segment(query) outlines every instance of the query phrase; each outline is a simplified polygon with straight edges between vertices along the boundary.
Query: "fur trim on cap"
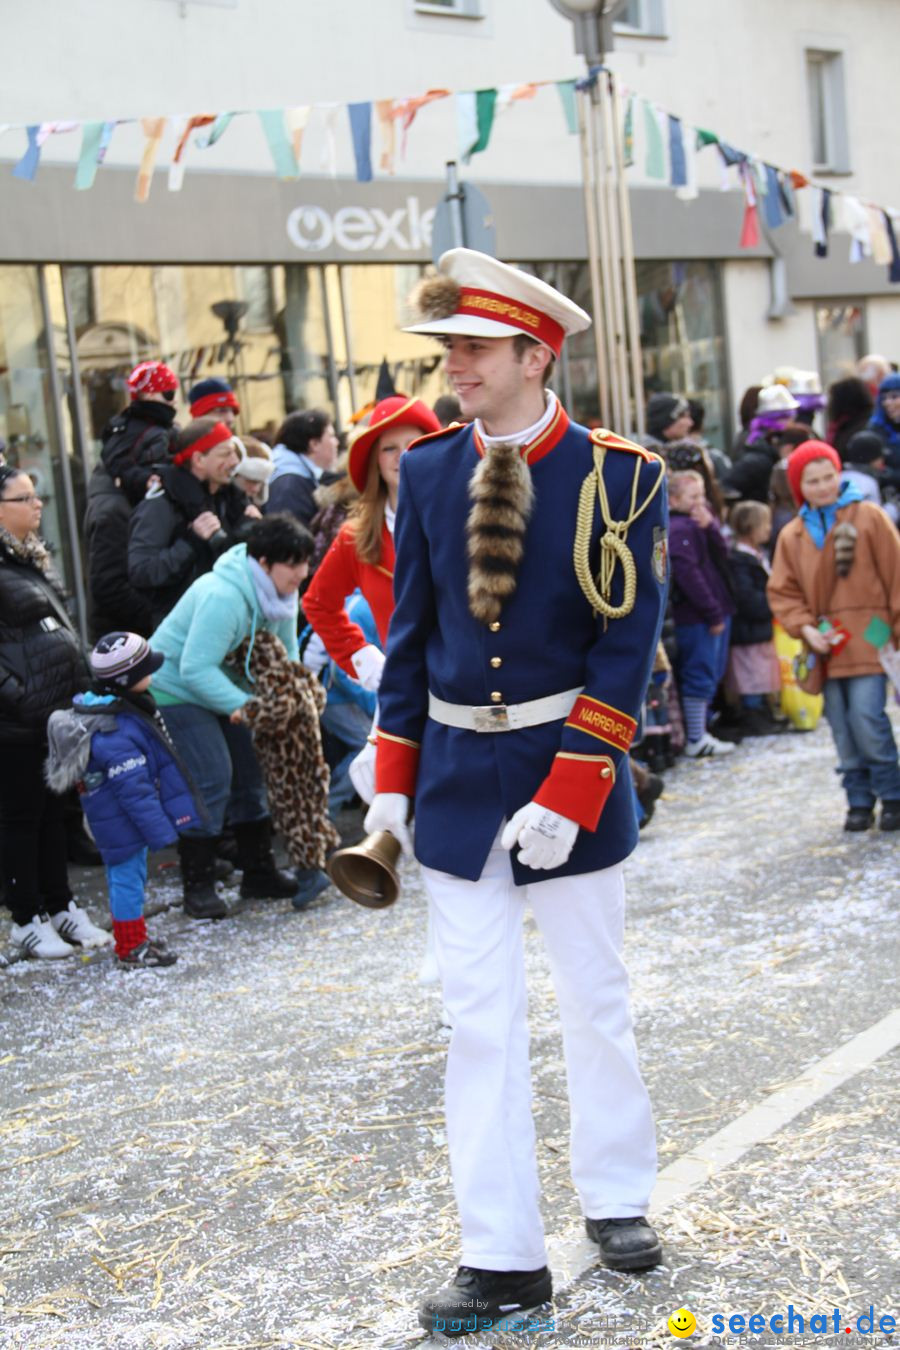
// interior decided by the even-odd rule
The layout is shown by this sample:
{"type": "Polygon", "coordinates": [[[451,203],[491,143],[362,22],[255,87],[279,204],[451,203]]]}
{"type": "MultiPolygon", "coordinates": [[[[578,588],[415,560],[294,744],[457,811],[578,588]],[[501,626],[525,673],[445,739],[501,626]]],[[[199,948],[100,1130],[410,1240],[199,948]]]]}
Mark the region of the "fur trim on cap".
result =
{"type": "Polygon", "coordinates": [[[410,306],[416,311],[420,321],[439,321],[447,318],[456,313],[460,297],[460,284],[451,277],[444,275],[434,275],[425,278],[416,286],[410,298],[410,306]]]}
{"type": "Polygon", "coordinates": [[[516,590],[518,569],[523,555],[525,530],[533,503],[533,490],[530,472],[517,446],[501,444],[488,449],[470,481],[469,494],[473,501],[466,527],[469,563],[468,590],[469,609],[475,619],[488,625],[498,618],[504,601],[510,598],[516,590]]]}
{"type": "Polygon", "coordinates": [[[844,577],[848,575],[852,567],[854,559],[858,532],[855,526],[847,520],[835,525],[833,532],[836,570],[839,576],[844,577]]]}

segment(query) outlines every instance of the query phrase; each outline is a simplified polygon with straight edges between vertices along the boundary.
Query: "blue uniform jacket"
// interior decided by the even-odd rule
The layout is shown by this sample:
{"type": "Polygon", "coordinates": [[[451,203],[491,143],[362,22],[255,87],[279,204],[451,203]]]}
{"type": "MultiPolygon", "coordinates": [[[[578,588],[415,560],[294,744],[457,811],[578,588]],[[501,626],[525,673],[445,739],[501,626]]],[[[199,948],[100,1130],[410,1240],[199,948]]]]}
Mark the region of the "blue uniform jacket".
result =
{"type": "MultiPolygon", "coordinates": [[[[637,844],[637,826],[626,759],[650,675],[665,603],[667,513],[663,463],[656,455],[608,435],[604,475],[612,519],[628,518],[637,474],[637,506],[655,494],[626,535],[637,568],[637,602],[628,618],[605,620],[594,612],[574,574],[573,549],[580,488],[594,466],[592,434],[560,413],[555,425],[523,453],[531,469],[535,497],[516,589],[493,626],[476,621],[468,610],[466,524],[471,505],[467,485],[479,461],[480,445],[473,427],[453,428],[417,442],[403,458],[396,530],[395,609],[388,636],[387,659],[379,691],[377,790],[414,793],[416,856],[423,864],[472,881],[478,878],[502,820],[533,798],[582,825],[568,862],[554,872],[525,869],[512,854],[517,884],[601,869],[622,861],[637,844]],[[491,705],[493,692],[511,705],[577,688],[584,690],[568,718],[524,730],[484,733],[447,727],[427,717],[427,691],[455,704],[491,705]]],[[[589,558],[596,576],[603,523],[595,509],[589,558]]],[[[622,571],[617,570],[610,600],[621,603],[622,571]]]]}
{"type": "Polygon", "coordinates": [[[155,851],[174,843],[179,833],[202,824],[188,784],[172,750],[150,718],[109,697],[84,696],[86,701],[76,698],[75,709],[82,717],[100,713],[104,727],[114,718],[114,728],[93,733],[87,770],[83,779],[81,802],[104,863],[116,865],[145,847],[155,851]]]}

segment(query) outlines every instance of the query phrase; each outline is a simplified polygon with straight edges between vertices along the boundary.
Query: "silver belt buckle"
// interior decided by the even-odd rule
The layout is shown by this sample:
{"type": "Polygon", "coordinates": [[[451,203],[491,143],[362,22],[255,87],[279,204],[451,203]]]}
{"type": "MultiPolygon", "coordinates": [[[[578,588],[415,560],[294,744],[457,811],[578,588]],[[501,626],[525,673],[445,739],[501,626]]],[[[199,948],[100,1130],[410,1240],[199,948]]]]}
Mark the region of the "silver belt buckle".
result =
{"type": "Polygon", "coordinates": [[[472,707],[475,731],[480,732],[497,732],[510,730],[507,706],[502,704],[472,707]]]}

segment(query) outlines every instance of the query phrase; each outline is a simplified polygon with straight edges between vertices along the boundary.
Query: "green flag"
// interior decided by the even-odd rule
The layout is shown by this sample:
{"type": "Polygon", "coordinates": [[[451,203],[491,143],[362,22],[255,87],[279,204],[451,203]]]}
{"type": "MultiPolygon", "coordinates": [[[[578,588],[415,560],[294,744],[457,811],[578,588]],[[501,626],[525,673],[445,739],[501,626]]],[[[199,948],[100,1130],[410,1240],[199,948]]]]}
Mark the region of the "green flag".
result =
{"type": "Polygon", "coordinates": [[[663,138],[655,108],[645,100],[644,105],[646,148],[646,162],[645,171],[647,177],[661,180],[665,178],[665,156],[663,138]]]}

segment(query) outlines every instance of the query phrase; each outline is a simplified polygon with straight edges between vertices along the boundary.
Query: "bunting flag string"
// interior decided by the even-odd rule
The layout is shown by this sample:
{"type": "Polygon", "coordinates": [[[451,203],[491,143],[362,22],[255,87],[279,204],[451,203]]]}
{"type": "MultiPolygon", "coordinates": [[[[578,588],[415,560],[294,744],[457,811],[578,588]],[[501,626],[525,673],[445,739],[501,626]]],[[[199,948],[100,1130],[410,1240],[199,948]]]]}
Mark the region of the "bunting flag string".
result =
{"type": "Polygon", "coordinates": [[[297,178],[299,174],[299,167],[294,153],[292,140],[289,136],[284,111],[276,109],[260,111],[258,115],[262,129],[270,151],[278,179],[288,180],[297,178]]]}
{"type": "Polygon", "coordinates": [[[142,119],[142,128],[145,138],[145,145],[138,174],[134,199],[140,204],[148,199],[160,144],[168,121],[166,117],[142,119]]]}
{"type": "Polygon", "coordinates": [[[395,168],[396,136],[396,116],[394,99],[376,100],[375,107],[378,118],[381,143],[381,151],[379,161],[379,168],[388,175],[393,175],[395,168]]]}
{"type": "Polygon", "coordinates": [[[75,181],[76,190],[87,190],[92,187],[100,163],[101,149],[104,130],[109,124],[101,122],[87,122],[82,126],[82,141],[75,181]]]}
{"type": "Polygon", "coordinates": [[[33,181],[36,174],[40,159],[41,148],[38,139],[40,125],[30,125],[26,129],[28,143],[26,151],[14,167],[12,171],[13,176],[28,182],[33,181]]]}
{"type": "Polygon", "coordinates": [[[215,115],[195,115],[187,119],[183,128],[175,149],[169,170],[168,185],[169,191],[180,191],[183,184],[185,168],[183,157],[190,134],[195,129],[213,125],[216,120],[215,115]]]}
{"type": "Polygon", "coordinates": [[[574,80],[556,82],[556,86],[562,106],[568,134],[578,134],[578,121],[574,80]]]}
{"type": "Polygon", "coordinates": [[[371,161],[371,120],[372,106],[370,102],[361,102],[348,105],[348,109],[356,168],[356,181],[365,182],[371,181],[373,177],[371,161]]]}
{"type": "MultiPolygon", "coordinates": [[[[900,281],[896,224],[900,212],[818,184],[796,169],[782,169],[734,146],[709,129],[691,126],[679,116],[624,88],[624,111],[619,131],[626,168],[635,165],[640,152],[645,179],[670,185],[682,201],[699,196],[697,155],[708,146],[716,147],[724,191],[735,187],[733,168],[745,198],[740,247],[756,247],[762,226],[770,232],[799,217],[796,193],[811,188],[811,225],[815,256],[828,257],[831,230],[837,227],[850,233],[850,261],[871,258],[877,265],[888,267],[891,281],[900,281]],[[641,135],[641,147],[636,153],[636,130],[641,135]],[[637,103],[642,105],[640,124],[637,128],[637,103]]],[[[297,178],[305,136],[313,111],[322,125],[322,168],[337,176],[337,129],[339,116],[346,107],[357,182],[373,181],[373,102],[358,101],[346,104],[329,103],[255,111],[279,178],[297,178]]],[[[172,117],[162,116],[138,119],[38,122],[25,125],[0,124],[0,135],[8,131],[24,132],[27,145],[10,170],[15,178],[32,184],[40,168],[42,147],[55,135],[76,131],[82,136],[73,183],[77,191],[91,189],[116,126],[138,124],[145,139],[135,187],[135,201],[147,201],[162,141],[172,117]]],[[[490,146],[496,118],[516,104],[533,100],[542,88],[554,83],[568,134],[578,131],[577,91],[613,74],[599,65],[585,79],[512,83],[474,91],[456,91],[455,97],[459,158],[466,163],[490,146]]],[[[409,131],[423,107],[454,95],[450,89],[431,89],[420,95],[374,100],[379,135],[378,170],[387,175],[395,173],[399,126],[400,156],[406,156],[409,131]]],[[[236,117],[249,115],[246,110],[193,115],[177,119],[179,129],[167,179],[171,192],[182,189],[186,151],[193,133],[196,149],[214,147],[236,117]]]]}

